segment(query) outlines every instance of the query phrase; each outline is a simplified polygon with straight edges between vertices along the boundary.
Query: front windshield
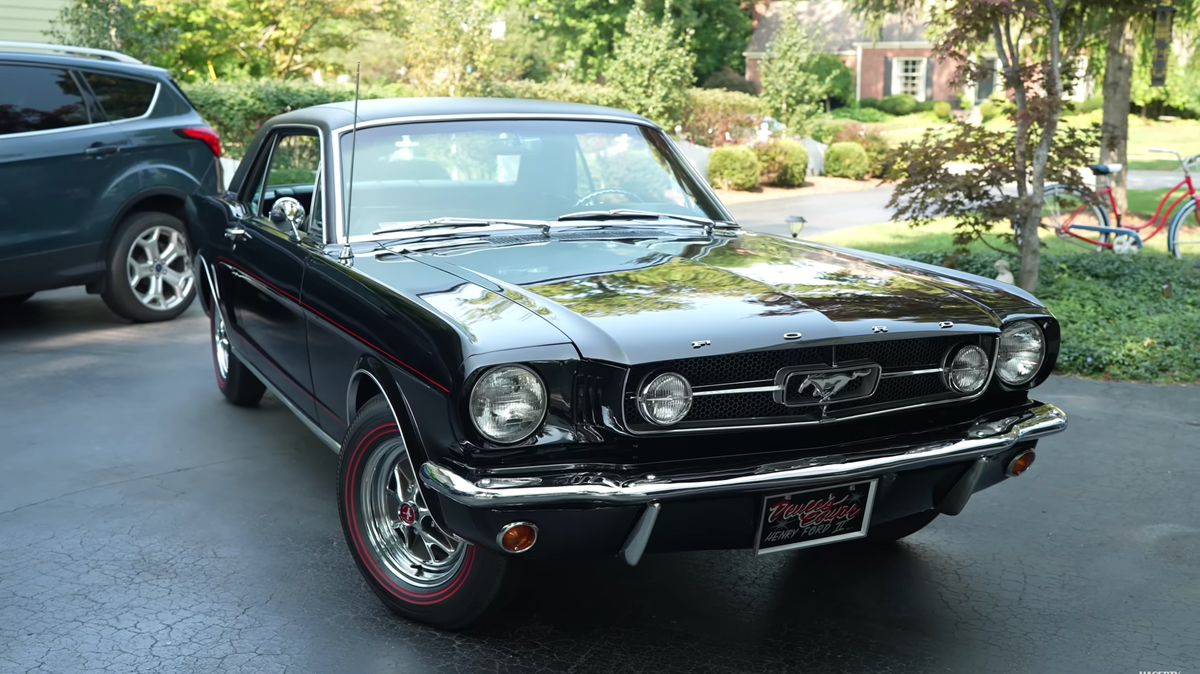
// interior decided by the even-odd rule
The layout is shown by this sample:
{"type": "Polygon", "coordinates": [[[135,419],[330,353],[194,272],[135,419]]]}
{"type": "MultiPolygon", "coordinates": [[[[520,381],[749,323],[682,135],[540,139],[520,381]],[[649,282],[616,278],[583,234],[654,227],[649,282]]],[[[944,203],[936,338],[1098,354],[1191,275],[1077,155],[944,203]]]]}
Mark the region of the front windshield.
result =
{"type": "MultiPolygon", "coordinates": [[[[588,210],[631,209],[720,220],[721,214],[703,195],[697,196],[695,184],[667,151],[666,140],[659,132],[630,123],[554,120],[495,120],[398,124],[358,130],[349,233],[356,238],[395,224],[441,218],[556,221],[562,215],[588,210]]],[[[351,134],[341,136],[343,185],[349,185],[351,134]]]]}

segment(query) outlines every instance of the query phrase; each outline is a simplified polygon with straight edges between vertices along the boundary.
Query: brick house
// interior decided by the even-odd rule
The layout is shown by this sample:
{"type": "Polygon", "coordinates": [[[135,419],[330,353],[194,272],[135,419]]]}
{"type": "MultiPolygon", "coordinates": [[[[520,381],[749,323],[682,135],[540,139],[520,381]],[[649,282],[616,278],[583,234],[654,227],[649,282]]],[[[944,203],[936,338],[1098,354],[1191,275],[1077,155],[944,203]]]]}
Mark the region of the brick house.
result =
{"type": "MultiPolygon", "coordinates": [[[[854,74],[856,98],[881,98],[893,94],[911,93],[918,101],[938,100],[957,101],[962,88],[952,85],[956,67],[954,63],[934,56],[931,43],[925,38],[927,25],[923,20],[891,15],[886,17],[878,34],[868,31],[865,21],[855,15],[843,0],[809,0],[798,2],[758,2],[755,6],[756,24],[746,53],[746,78],[760,86],[759,64],[786,12],[794,12],[804,25],[814,28],[824,38],[826,51],[839,55],[854,74]]],[[[985,99],[995,88],[994,82],[986,81],[968,91],[977,100],[985,99]]]]}

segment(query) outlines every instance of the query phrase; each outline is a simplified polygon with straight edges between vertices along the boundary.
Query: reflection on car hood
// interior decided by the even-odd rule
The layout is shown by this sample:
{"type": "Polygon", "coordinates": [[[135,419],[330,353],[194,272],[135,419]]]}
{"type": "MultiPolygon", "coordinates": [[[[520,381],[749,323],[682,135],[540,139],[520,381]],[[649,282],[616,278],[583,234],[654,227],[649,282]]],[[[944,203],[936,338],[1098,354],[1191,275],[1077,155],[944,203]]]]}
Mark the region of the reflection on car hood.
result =
{"type": "Polygon", "coordinates": [[[801,333],[800,344],[836,339],[883,339],[950,330],[995,330],[1000,321],[992,308],[1037,308],[1032,299],[979,279],[936,268],[920,269],[881,258],[769,236],[747,233],[735,238],[688,240],[552,240],[529,243],[439,250],[413,255],[417,259],[476,283],[500,286],[500,293],[548,321],[571,339],[584,357],[621,363],[635,363],[775,347],[785,343],[784,334],[801,333]]]}

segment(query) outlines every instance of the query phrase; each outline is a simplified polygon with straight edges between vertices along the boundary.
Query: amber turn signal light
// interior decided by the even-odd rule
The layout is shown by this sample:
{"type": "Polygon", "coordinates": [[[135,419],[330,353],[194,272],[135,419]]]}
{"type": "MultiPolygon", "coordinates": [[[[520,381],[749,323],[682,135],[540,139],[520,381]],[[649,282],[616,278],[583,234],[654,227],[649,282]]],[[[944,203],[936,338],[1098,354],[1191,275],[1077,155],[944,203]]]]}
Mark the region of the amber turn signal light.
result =
{"type": "Polygon", "coordinates": [[[1020,453],[1011,460],[1006,470],[1006,474],[1010,477],[1014,477],[1022,474],[1032,465],[1036,457],[1035,453],[1031,450],[1020,453]]]}
{"type": "Polygon", "coordinates": [[[514,522],[503,527],[497,537],[498,543],[506,552],[519,553],[526,551],[536,543],[538,532],[536,525],[528,522],[514,522]]]}

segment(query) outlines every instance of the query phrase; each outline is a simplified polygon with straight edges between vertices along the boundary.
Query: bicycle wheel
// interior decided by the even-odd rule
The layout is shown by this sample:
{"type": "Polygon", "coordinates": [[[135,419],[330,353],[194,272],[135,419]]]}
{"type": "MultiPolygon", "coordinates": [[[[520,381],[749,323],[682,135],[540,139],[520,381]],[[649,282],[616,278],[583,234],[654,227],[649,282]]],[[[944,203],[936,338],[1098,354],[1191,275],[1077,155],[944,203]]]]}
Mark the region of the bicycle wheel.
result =
{"type": "Polygon", "coordinates": [[[1195,255],[1200,253],[1200,214],[1194,200],[1189,200],[1180,204],[1172,216],[1168,231],[1168,249],[1177,258],[1182,258],[1184,254],[1195,255]]]}
{"type": "MultiPolygon", "coordinates": [[[[1108,247],[1068,234],[1068,227],[1077,225],[1109,227],[1108,216],[1100,206],[1095,194],[1089,190],[1078,190],[1064,185],[1057,184],[1047,186],[1041,213],[1041,226],[1053,229],[1059,238],[1082,245],[1095,246],[1099,252],[1108,247]]],[[[1080,230],[1076,233],[1085,237],[1093,238],[1101,244],[1109,244],[1110,234],[1088,230],[1080,230]]]]}

